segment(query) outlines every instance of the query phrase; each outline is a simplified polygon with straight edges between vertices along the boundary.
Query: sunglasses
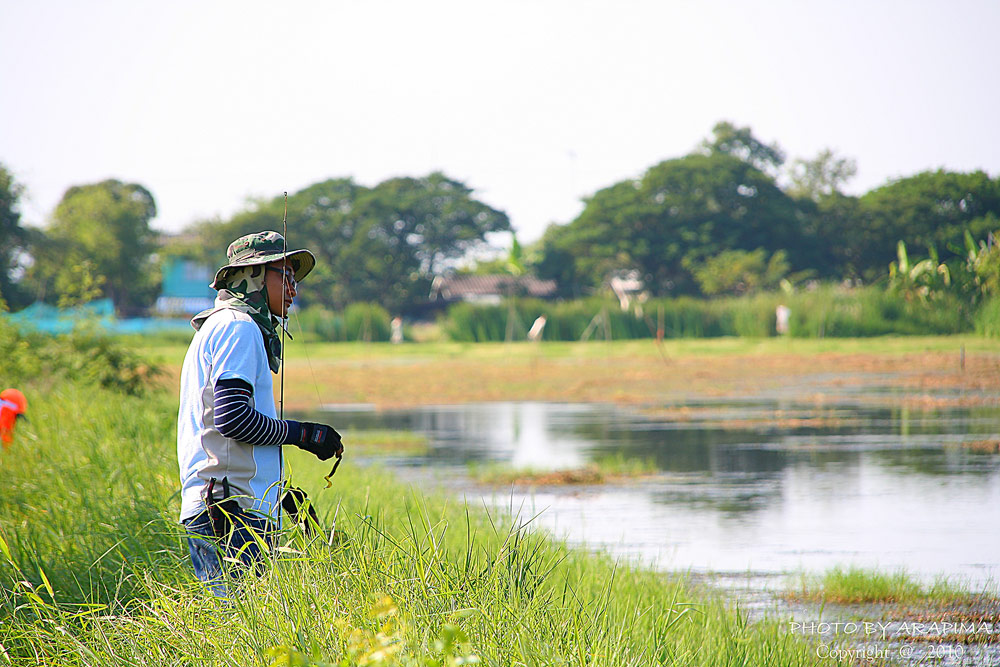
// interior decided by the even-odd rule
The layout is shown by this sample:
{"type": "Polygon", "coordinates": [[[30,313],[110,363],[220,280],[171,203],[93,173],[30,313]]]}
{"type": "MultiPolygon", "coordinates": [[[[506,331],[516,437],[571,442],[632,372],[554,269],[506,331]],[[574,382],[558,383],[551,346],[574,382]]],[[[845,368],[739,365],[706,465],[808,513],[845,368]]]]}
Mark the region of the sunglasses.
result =
{"type": "Polygon", "coordinates": [[[293,287],[297,284],[295,277],[295,273],[292,268],[288,267],[283,270],[276,267],[266,266],[264,270],[283,274],[285,281],[293,287]]]}

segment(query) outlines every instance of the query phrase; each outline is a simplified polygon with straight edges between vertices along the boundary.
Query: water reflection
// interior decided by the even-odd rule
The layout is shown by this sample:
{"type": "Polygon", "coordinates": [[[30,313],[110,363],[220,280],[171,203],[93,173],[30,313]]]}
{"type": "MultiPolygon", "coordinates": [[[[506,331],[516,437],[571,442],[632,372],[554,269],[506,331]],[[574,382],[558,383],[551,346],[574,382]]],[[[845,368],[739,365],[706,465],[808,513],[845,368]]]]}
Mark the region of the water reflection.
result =
{"type": "Polygon", "coordinates": [[[945,573],[982,581],[997,575],[1000,562],[1000,456],[975,452],[961,446],[964,441],[997,438],[1000,411],[986,408],[917,411],[846,402],[817,406],[782,399],[702,402],[655,411],[587,405],[504,403],[422,408],[384,413],[349,411],[324,416],[341,429],[399,428],[424,433],[432,443],[426,457],[390,461],[404,477],[424,482],[429,476],[467,496],[480,496],[493,506],[540,514],[537,523],[570,540],[665,567],[703,571],[816,571],[843,564],[905,568],[928,577],[945,573]],[[659,473],[649,478],[600,486],[497,490],[478,487],[468,477],[468,463],[496,462],[535,469],[579,467],[611,453],[654,461],[659,473]]]}

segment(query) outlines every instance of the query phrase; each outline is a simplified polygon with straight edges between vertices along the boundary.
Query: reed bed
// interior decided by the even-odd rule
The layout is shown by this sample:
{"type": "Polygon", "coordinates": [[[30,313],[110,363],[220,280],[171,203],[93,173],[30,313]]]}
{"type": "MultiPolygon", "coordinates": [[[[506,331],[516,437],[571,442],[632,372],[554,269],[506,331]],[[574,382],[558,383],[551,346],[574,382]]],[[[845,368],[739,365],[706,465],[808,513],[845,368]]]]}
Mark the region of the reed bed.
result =
{"type": "MultiPolygon", "coordinates": [[[[945,296],[934,302],[911,300],[877,286],[849,289],[826,284],[815,289],[787,294],[779,292],[713,299],[696,299],[689,297],[650,300],[623,311],[617,300],[593,298],[551,302],[520,298],[496,305],[454,304],[440,320],[441,329],[450,340],[458,342],[489,342],[524,339],[528,329],[539,315],[547,317],[543,337],[546,341],[610,340],[647,339],[659,336],[668,339],[734,337],[761,338],[776,336],[776,307],[783,304],[790,309],[788,336],[794,338],[835,338],[895,335],[934,335],[970,332],[974,329],[972,308],[957,299],[945,296]]],[[[994,328],[983,314],[979,330],[990,336],[994,328]]]]}

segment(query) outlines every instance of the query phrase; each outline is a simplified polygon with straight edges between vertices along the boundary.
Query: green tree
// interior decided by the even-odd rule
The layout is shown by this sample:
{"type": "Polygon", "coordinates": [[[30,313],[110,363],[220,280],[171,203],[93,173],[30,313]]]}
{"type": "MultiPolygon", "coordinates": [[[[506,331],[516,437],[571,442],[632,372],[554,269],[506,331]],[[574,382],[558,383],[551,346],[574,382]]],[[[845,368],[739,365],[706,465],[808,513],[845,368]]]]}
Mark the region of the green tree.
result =
{"type": "Polygon", "coordinates": [[[71,308],[85,304],[101,297],[102,293],[101,288],[107,279],[98,270],[91,259],[85,259],[79,264],[68,263],[57,275],[55,288],[59,298],[57,304],[59,308],[71,308]]]}
{"type": "Polygon", "coordinates": [[[795,256],[796,266],[810,268],[818,278],[835,280],[860,278],[858,253],[865,249],[854,240],[865,223],[858,198],[836,192],[815,199],[799,197],[795,200],[796,214],[799,219],[801,242],[798,246],[788,250],[795,256]]]}
{"type": "Polygon", "coordinates": [[[967,231],[964,236],[964,246],[956,261],[950,263],[949,270],[958,293],[971,305],[978,305],[984,300],[1000,295],[1000,248],[995,239],[1000,230],[1000,218],[990,213],[980,223],[992,230],[984,238],[976,241],[971,233],[967,231]]]}
{"type": "Polygon", "coordinates": [[[155,202],[151,193],[141,185],[108,179],[99,183],[68,188],[58,205],[44,237],[40,238],[33,249],[34,260],[33,276],[50,297],[57,297],[56,286],[75,279],[72,272],[88,266],[103,278],[101,293],[112,299],[118,312],[132,312],[151,304],[158,287],[158,275],[149,258],[155,248],[156,236],[148,224],[156,214],[155,202]]]}
{"type": "Polygon", "coordinates": [[[692,263],[691,270],[703,294],[711,296],[716,295],[737,295],[751,294],[761,290],[775,289],[789,272],[790,266],[787,260],[787,253],[783,250],[778,250],[768,259],[764,250],[760,248],[753,251],[737,250],[727,250],[701,263],[692,263]]]}
{"type": "Polygon", "coordinates": [[[509,220],[506,215],[473,198],[471,189],[438,173],[422,178],[394,178],[383,182],[358,197],[352,222],[355,226],[351,236],[341,248],[334,271],[341,282],[349,288],[351,300],[378,301],[390,309],[404,309],[410,304],[425,301],[433,275],[443,269],[447,263],[484,244],[486,234],[510,230],[509,220]]]}
{"type": "Polygon", "coordinates": [[[752,165],[759,170],[766,173],[776,173],[785,161],[785,153],[777,143],[767,144],[755,137],[749,127],[738,128],[729,121],[722,121],[714,125],[712,138],[704,141],[701,146],[703,151],[708,154],[718,154],[729,155],[740,159],[752,165]]]}
{"type": "MultiPolygon", "coordinates": [[[[288,197],[287,232],[289,247],[309,247],[319,260],[301,300],[305,304],[318,302],[338,309],[357,301],[376,302],[395,311],[426,299],[433,274],[454,259],[485,243],[486,233],[510,230],[508,216],[475,199],[471,188],[438,172],[422,178],[391,178],[369,189],[348,179],[331,179],[308,186],[288,197]]],[[[284,197],[257,201],[227,221],[203,221],[187,233],[203,251],[210,253],[209,263],[220,266],[228,243],[241,235],[266,229],[281,231],[284,197]]]]}
{"type": "Polygon", "coordinates": [[[952,285],[952,273],[947,264],[941,263],[935,249],[931,246],[928,258],[911,262],[905,241],[899,241],[897,245],[897,260],[889,265],[889,290],[898,292],[908,300],[918,300],[925,303],[931,300],[942,298],[952,285]]]}
{"type": "Polygon", "coordinates": [[[422,178],[396,178],[385,181],[374,187],[364,203],[374,206],[391,224],[394,235],[411,248],[423,274],[435,274],[441,271],[449,261],[460,257],[483,244],[486,234],[510,231],[509,220],[506,215],[473,198],[473,191],[462,183],[437,172],[422,178]]]}
{"type": "MultiPolygon", "coordinates": [[[[301,304],[319,303],[340,308],[352,301],[349,288],[343,277],[352,273],[352,268],[343,264],[341,254],[358,229],[357,199],[369,190],[350,179],[330,179],[310,185],[288,196],[286,226],[288,247],[293,249],[308,247],[317,257],[317,265],[308,278],[309,285],[298,298],[301,304]]],[[[283,231],[283,220],[286,215],[284,194],[275,197],[251,200],[245,208],[226,220],[200,220],[170,242],[168,252],[197,260],[215,268],[225,264],[228,245],[235,239],[248,234],[265,230],[283,231]]]]}
{"type": "MultiPolygon", "coordinates": [[[[612,271],[637,269],[650,290],[657,294],[698,292],[691,268],[727,250],[753,251],[761,247],[769,255],[779,250],[799,247],[802,242],[799,219],[794,201],[778,188],[773,179],[745,160],[718,151],[708,155],[695,154],[661,163],[649,169],[641,179],[620,182],[600,191],[587,200],[582,214],[567,226],[549,228],[541,242],[543,256],[536,270],[544,277],[572,281],[562,286],[579,291],[599,286],[612,271]]],[[[805,268],[793,254],[789,260],[793,268],[805,268]]]]}
{"type": "Polygon", "coordinates": [[[555,280],[561,293],[565,296],[581,297],[581,289],[591,286],[591,281],[578,274],[575,253],[582,244],[577,238],[577,231],[572,224],[561,225],[553,223],[549,225],[541,238],[532,246],[537,255],[531,265],[539,276],[555,280]]]}
{"type": "Polygon", "coordinates": [[[13,310],[28,304],[29,296],[20,281],[15,280],[14,271],[18,270],[20,261],[27,248],[28,234],[21,224],[21,217],[18,204],[24,188],[14,180],[14,176],[4,165],[0,164],[0,240],[0,299],[13,310]]]}
{"type": "Polygon", "coordinates": [[[858,276],[854,254],[858,249],[849,242],[861,220],[857,198],[843,194],[841,187],[856,174],[857,167],[853,159],[837,157],[830,149],[824,149],[812,160],[796,159],[788,170],[789,184],[785,191],[795,199],[803,241],[798,247],[788,249],[795,255],[798,265],[810,267],[816,277],[830,279],[854,278],[858,276]]]}
{"type": "Polygon", "coordinates": [[[850,158],[839,158],[829,149],[823,149],[813,160],[796,159],[789,171],[790,185],[786,191],[793,197],[810,199],[817,202],[827,197],[842,193],[841,186],[857,174],[857,162],[850,158]]]}
{"type": "Polygon", "coordinates": [[[1000,179],[991,179],[985,172],[959,173],[940,170],[935,172],[925,172],[890,183],[861,196],[857,222],[845,242],[852,246],[852,252],[860,272],[869,277],[884,275],[886,268],[894,259],[894,250],[900,240],[912,247],[932,247],[962,250],[965,232],[970,232],[974,238],[986,238],[992,224],[990,217],[1000,214],[1000,179]]]}
{"type": "MultiPolygon", "coordinates": [[[[317,265],[308,278],[309,287],[301,292],[300,302],[305,305],[312,303],[339,304],[340,308],[347,302],[345,286],[337,283],[334,272],[344,245],[353,237],[356,227],[356,199],[368,189],[348,179],[332,179],[316,183],[289,195],[287,205],[287,242],[290,249],[308,247],[317,257],[317,265]]],[[[226,264],[226,252],[230,243],[241,236],[265,230],[282,232],[285,213],[284,194],[271,198],[251,200],[245,208],[226,220],[215,219],[199,221],[170,241],[168,253],[188,257],[215,268],[226,264]]]]}

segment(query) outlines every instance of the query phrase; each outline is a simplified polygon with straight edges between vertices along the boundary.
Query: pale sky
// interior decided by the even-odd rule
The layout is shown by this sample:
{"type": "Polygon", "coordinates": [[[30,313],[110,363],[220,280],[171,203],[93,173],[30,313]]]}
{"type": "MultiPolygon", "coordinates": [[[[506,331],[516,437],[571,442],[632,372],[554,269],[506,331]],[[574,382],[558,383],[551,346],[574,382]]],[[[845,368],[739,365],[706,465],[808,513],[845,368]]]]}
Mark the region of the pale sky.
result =
{"type": "Polygon", "coordinates": [[[0,160],[27,189],[21,211],[27,224],[44,224],[67,187],[113,178],[146,185],[159,204],[155,228],[174,232],[196,220],[233,214],[251,197],[280,195],[328,178],[349,176],[367,186],[393,176],[420,176],[438,170],[469,185],[483,201],[508,213],[522,243],[536,240],[550,222],[569,223],[582,209],[581,197],[692,150],[720,119],[747,126],[765,142],[777,141],[791,157],[812,157],[827,147],[858,162],[858,176],[846,189],[854,194],[926,169],[976,170],[1000,176],[1000,0],[780,1],[433,0],[223,1],[114,1],[0,0],[0,160]]]}

